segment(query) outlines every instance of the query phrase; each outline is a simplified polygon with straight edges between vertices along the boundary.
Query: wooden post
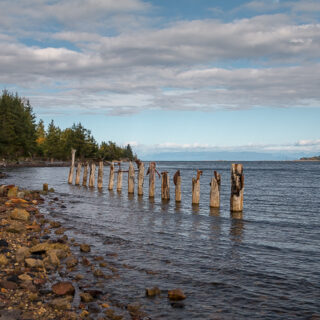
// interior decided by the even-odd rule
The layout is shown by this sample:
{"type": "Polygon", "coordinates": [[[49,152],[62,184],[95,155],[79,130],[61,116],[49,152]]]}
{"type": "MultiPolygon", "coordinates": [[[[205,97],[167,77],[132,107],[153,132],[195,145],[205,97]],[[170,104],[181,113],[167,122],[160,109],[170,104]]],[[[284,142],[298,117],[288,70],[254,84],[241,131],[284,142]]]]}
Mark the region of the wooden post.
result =
{"type": "Polygon", "coordinates": [[[122,188],[122,184],[123,172],[122,172],[120,167],[119,166],[119,171],[117,173],[117,191],[120,192],[121,192],[122,188]]]}
{"type": "Polygon", "coordinates": [[[179,171],[178,169],[173,178],[173,181],[175,185],[175,201],[177,202],[181,202],[181,182],[180,169],[179,171]]]}
{"type": "Polygon", "coordinates": [[[103,161],[99,161],[98,176],[98,185],[97,185],[99,189],[102,189],[103,185],[103,161]]]}
{"type": "Polygon", "coordinates": [[[86,186],[87,184],[87,180],[89,169],[89,164],[87,161],[84,166],[84,167],[83,179],[82,186],[86,186]]]}
{"type": "Polygon", "coordinates": [[[162,177],[161,192],[161,196],[162,200],[170,200],[170,185],[169,176],[168,172],[161,172],[162,177]]]}
{"type": "Polygon", "coordinates": [[[76,174],[75,185],[80,185],[80,179],[82,164],[79,160],[77,167],[76,174]]]}
{"type": "Polygon", "coordinates": [[[196,178],[192,178],[192,204],[198,205],[200,201],[200,176],[202,175],[202,171],[201,170],[197,170],[197,176],[196,178]]]}
{"type": "Polygon", "coordinates": [[[214,171],[214,176],[211,180],[210,186],[211,184],[210,197],[210,207],[213,208],[219,208],[220,206],[220,192],[221,178],[220,174],[216,171],[214,171]]]}
{"type": "Polygon", "coordinates": [[[72,184],[73,178],[74,168],[75,160],[75,156],[76,150],[74,149],[72,149],[72,158],[71,165],[69,173],[68,182],[70,184],[72,184]]]}
{"type": "Polygon", "coordinates": [[[91,163],[90,172],[89,183],[89,187],[94,187],[95,181],[95,172],[96,166],[94,162],[91,163]]]}
{"type": "Polygon", "coordinates": [[[148,171],[147,174],[149,174],[149,198],[154,198],[155,190],[155,162],[151,162],[149,165],[148,171]]]}
{"type": "Polygon", "coordinates": [[[142,196],[143,194],[144,177],[144,163],[142,162],[140,162],[138,168],[138,196],[142,196]]]}
{"type": "Polygon", "coordinates": [[[134,167],[132,163],[132,162],[129,163],[128,180],[128,194],[134,194],[134,190],[135,174],[134,167]]]}
{"type": "Polygon", "coordinates": [[[230,208],[231,212],[241,212],[243,209],[243,201],[244,185],[244,181],[243,168],[242,164],[232,164],[231,169],[231,191],[230,204],[230,208]]]}
{"type": "Polygon", "coordinates": [[[113,190],[114,184],[114,166],[113,161],[110,165],[109,181],[108,190],[113,190]]]}

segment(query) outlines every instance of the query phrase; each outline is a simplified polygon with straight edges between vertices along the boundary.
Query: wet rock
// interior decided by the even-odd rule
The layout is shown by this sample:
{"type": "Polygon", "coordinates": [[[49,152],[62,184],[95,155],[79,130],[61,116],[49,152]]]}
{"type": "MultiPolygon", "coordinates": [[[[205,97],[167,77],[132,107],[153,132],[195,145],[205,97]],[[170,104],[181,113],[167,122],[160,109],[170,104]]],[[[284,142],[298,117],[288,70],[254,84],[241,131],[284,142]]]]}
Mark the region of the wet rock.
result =
{"type": "Polygon", "coordinates": [[[54,201],[59,201],[59,198],[58,197],[54,197],[53,200],[54,201]]]}
{"type": "Polygon", "coordinates": [[[127,309],[130,314],[130,316],[134,319],[140,319],[144,317],[145,315],[143,311],[142,312],[141,307],[139,303],[132,303],[127,305],[127,309]]]}
{"type": "Polygon", "coordinates": [[[52,291],[57,295],[73,295],[75,291],[75,289],[71,282],[58,282],[52,286],[52,291]]]}
{"type": "Polygon", "coordinates": [[[57,228],[61,227],[61,223],[57,221],[50,221],[50,224],[51,228],[57,228]]]}
{"type": "Polygon", "coordinates": [[[101,267],[107,267],[107,263],[105,262],[100,262],[99,265],[101,267]]]}
{"type": "Polygon", "coordinates": [[[97,277],[104,277],[104,273],[99,269],[95,269],[94,272],[94,276],[97,277]]]}
{"type": "Polygon", "coordinates": [[[94,299],[96,299],[101,295],[104,293],[100,290],[94,289],[90,289],[88,290],[84,290],[85,293],[89,293],[94,299]]]}
{"type": "Polygon", "coordinates": [[[86,257],[82,257],[82,264],[85,266],[90,266],[91,264],[91,263],[86,257]]]}
{"type": "Polygon", "coordinates": [[[81,320],[82,319],[85,318],[89,316],[89,312],[87,310],[83,310],[80,315],[81,320]]]}
{"type": "Polygon", "coordinates": [[[10,197],[15,197],[17,196],[18,188],[19,187],[11,187],[8,191],[7,195],[10,199],[10,197]]]}
{"type": "Polygon", "coordinates": [[[67,253],[71,250],[70,249],[68,246],[68,245],[60,243],[53,243],[45,242],[36,245],[31,248],[30,247],[30,252],[33,253],[41,253],[46,252],[50,250],[55,250],[53,249],[61,250],[66,253],[67,253]]]}
{"type": "Polygon", "coordinates": [[[146,288],[146,296],[151,297],[153,297],[161,294],[161,292],[159,288],[158,287],[154,287],[152,288],[146,288]]]}
{"type": "Polygon", "coordinates": [[[36,268],[43,267],[43,261],[38,259],[28,258],[26,258],[25,261],[26,265],[31,268],[36,268]]]}
{"type": "Polygon", "coordinates": [[[51,187],[48,191],[52,193],[53,192],[55,192],[55,189],[51,187]]]}
{"type": "Polygon", "coordinates": [[[20,234],[25,232],[26,230],[26,229],[25,225],[19,222],[14,222],[10,224],[6,229],[7,232],[20,234]]]}
{"type": "Polygon", "coordinates": [[[81,274],[77,274],[75,277],[76,280],[78,281],[83,279],[85,277],[81,274]]]}
{"type": "Polygon", "coordinates": [[[30,256],[30,253],[29,248],[25,247],[21,247],[19,248],[18,248],[15,254],[16,256],[16,261],[19,262],[23,262],[25,259],[26,258],[30,256]]]}
{"type": "Polygon", "coordinates": [[[17,285],[15,282],[5,280],[1,280],[3,281],[0,281],[0,287],[6,289],[12,290],[16,290],[18,286],[17,285]]]}
{"type": "Polygon", "coordinates": [[[89,312],[92,313],[99,313],[101,312],[101,308],[99,306],[96,302],[92,302],[88,303],[87,307],[89,312]]]}
{"type": "Polygon", "coordinates": [[[173,301],[177,301],[184,300],[186,297],[182,290],[180,289],[172,289],[174,290],[169,290],[168,293],[168,298],[173,301]]]}
{"type": "Polygon", "coordinates": [[[34,285],[29,281],[25,281],[27,282],[22,282],[20,285],[20,287],[31,292],[37,293],[36,292],[38,291],[35,285],[34,285]]]}
{"type": "Polygon", "coordinates": [[[31,281],[34,279],[32,277],[27,274],[22,274],[17,277],[22,281],[31,281]]]}
{"type": "Polygon", "coordinates": [[[68,268],[71,268],[77,265],[78,264],[78,260],[75,256],[71,256],[67,258],[65,262],[68,268]]]}
{"type": "Polygon", "coordinates": [[[50,250],[47,252],[48,258],[48,262],[52,265],[56,267],[58,267],[60,265],[60,261],[57,255],[57,254],[59,250],[50,250]]]}
{"type": "Polygon", "coordinates": [[[73,300],[68,297],[63,297],[65,298],[57,298],[52,300],[50,304],[55,308],[59,310],[70,310],[71,308],[71,303],[69,303],[73,300]]]}
{"type": "Polygon", "coordinates": [[[56,236],[57,235],[58,235],[65,234],[63,233],[67,230],[66,229],[62,227],[58,229],[55,231],[56,236]]]}
{"type": "Polygon", "coordinates": [[[117,315],[114,310],[110,309],[107,309],[104,313],[106,314],[107,318],[107,319],[114,320],[122,320],[123,318],[123,316],[121,315],[117,315]]]}
{"type": "Polygon", "coordinates": [[[91,251],[90,245],[86,244],[81,244],[80,246],[80,250],[81,252],[85,252],[86,253],[91,251]]]}
{"type": "Polygon", "coordinates": [[[7,320],[20,320],[21,312],[20,310],[1,310],[0,313],[0,319],[7,320]]]}
{"type": "Polygon", "coordinates": [[[2,239],[0,239],[0,247],[8,247],[8,242],[6,240],[2,239]]]}
{"type": "Polygon", "coordinates": [[[81,301],[86,303],[91,302],[95,299],[91,296],[91,294],[89,293],[81,293],[80,295],[81,301]]]}
{"type": "Polygon", "coordinates": [[[174,308],[180,308],[180,309],[185,307],[184,303],[180,302],[171,302],[170,305],[174,308]]]}
{"type": "Polygon", "coordinates": [[[0,266],[6,266],[9,262],[5,255],[4,254],[0,254],[0,266]]]}
{"type": "Polygon", "coordinates": [[[28,221],[30,217],[30,215],[25,209],[19,208],[15,208],[10,214],[10,218],[14,220],[28,221]]]}

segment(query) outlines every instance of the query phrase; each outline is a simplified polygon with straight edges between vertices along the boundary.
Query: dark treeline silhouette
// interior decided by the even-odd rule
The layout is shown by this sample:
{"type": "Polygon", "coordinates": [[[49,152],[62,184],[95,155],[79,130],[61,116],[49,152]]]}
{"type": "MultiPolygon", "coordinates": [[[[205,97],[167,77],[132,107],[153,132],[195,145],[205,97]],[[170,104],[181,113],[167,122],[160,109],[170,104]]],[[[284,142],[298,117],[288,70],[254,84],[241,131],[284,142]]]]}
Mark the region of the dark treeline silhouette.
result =
{"type": "Polygon", "coordinates": [[[77,158],[85,158],[111,160],[129,159],[133,160],[136,158],[130,145],[122,147],[111,141],[103,142],[99,145],[92,136],[91,131],[83,127],[81,123],[75,124],[70,128],[62,130],[54,124],[53,119],[46,130],[42,119],[36,124],[35,115],[28,99],[19,97],[17,93],[13,94],[4,89],[0,98],[0,154],[1,158],[12,159],[18,159],[22,157],[64,160],[70,159],[72,147],[77,150],[77,158]]]}

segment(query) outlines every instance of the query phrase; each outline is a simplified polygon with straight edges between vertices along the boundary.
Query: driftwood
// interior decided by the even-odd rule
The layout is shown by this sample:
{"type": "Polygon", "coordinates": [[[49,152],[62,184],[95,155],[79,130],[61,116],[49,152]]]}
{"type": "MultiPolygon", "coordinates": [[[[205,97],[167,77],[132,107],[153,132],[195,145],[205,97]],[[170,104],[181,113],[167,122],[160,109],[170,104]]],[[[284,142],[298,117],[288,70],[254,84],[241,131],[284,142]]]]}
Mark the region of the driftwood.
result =
{"type": "Polygon", "coordinates": [[[70,184],[72,184],[74,171],[75,157],[76,150],[74,149],[72,149],[72,158],[71,165],[69,173],[68,182],[70,184]]]}
{"type": "Polygon", "coordinates": [[[231,212],[239,212],[243,211],[243,201],[244,185],[244,181],[243,168],[242,164],[232,164],[231,169],[231,191],[230,204],[230,208],[231,212]]]}
{"type": "Polygon", "coordinates": [[[221,178],[220,174],[216,171],[214,171],[214,176],[211,180],[210,186],[211,184],[210,197],[210,207],[213,208],[219,208],[220,206],[220,192],[221,178]]]}

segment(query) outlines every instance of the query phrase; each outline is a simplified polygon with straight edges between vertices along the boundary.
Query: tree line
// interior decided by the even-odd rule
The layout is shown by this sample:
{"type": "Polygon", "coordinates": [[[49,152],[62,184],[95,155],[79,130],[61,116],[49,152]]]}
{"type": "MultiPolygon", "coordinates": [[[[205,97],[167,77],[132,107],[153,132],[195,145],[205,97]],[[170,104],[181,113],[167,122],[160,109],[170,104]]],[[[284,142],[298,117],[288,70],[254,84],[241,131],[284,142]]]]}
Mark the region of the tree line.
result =
{"type": "Polygon", "coordinates": [[[106,142],[104,141],[99,145],[91,134],[91,131],[83,127],[81,123],[75,124],[70,128],[60,129],[52,120],[47,129],[45,127],[42,119],[36,124],[36,117],[30,104],[29,100],[4,90],[0,98],[0,154],[1,158],[12,159],[17,159],[24,157],[48,159],[67,160],[71,158],[71,148],[77,149],[77,157],[82,159],[87,158],[95,159],[114,160],[127,159],[132,160],[136,159],[136,155],[134,155],[130,144],[124,147],[119,146],[114,142],[110,141],[106,142]]]}

